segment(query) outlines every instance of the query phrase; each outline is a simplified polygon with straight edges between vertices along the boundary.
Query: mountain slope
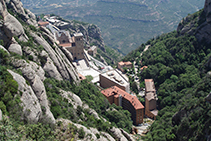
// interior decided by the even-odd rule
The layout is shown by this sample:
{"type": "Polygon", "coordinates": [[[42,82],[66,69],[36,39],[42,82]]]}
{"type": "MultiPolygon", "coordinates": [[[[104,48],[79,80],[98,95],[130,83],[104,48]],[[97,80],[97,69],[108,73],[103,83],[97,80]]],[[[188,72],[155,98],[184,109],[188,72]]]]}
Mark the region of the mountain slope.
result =
{"type": "Polygon", "coordinates": [[[129,140],[133,140],[133,136],[129,135],[132,125],[129,112],[124,110],[120,107],[110,105],[106,99],[94,85],[86,80],[80,82],[77,70],[72,63],[72,56],[65,48],[58,46],[49,30],[43,27],[38,27],[35,15],[28,10],[23,8],[20,0],[12,0],[8,1],[0,0],[0,85],[0,113],[3,113],[3,119],[0,114],[0,140],[76,140],[129,140]]]}
{"type": "Polygon", "coordinates": [[[160,34],[168,32],[176,29],[177,23],[185,16],[189,13],[192,13],[203,7],[203,0],[181,0],[177,1],[171,0],[152,0],[148,1],[138,0],[131,1],[127,0],[100,0],[90,6],[74,7],[69,8],[69,5],[58,8],[53,8],[51,7],[47,9],[37,8],[32,7],[30,8],[33,12],[37,13],[54,13],[66,18],[71,19],[75,19],[95,24],[99,26],[102,31],[103,37],[107,46],[117,49],[125,55],[132,50],[142,43],[146,42],[147,40],[160,34]]]}
{"type": "MultiPolygon", "coordinates": [[[[150,128],[150,130],[144,139],[149,140],[210,140],[211,131],[210,127],[211,123],[211,118],[210,110],[211,112],[210,95],[211,78],[210,73],[211,69],[210,60],[211,56],[210,47],[210,38],[209,33],[211,32],[210,23],[210,16],[209,12],[210,6],[210,0],[206,0],[204,9],[186,17],[180,22],[176,31],[161,35],[154,39],[149,40],[138,49],[136,50],[142,50],[146,45],[150,45],[149,49],[143,53],[142,57],[137,56],[136,62],[141,61],[140,66],[148,66],[148,68],[143,70],[139,77],[142,81],[148,78],[153,78],[155,82],[159,101],[158,102],[159,113],[157,119],[150,128]]],[[[136,52],[132,52],[124,59],[134,60],[136,52]]]]}

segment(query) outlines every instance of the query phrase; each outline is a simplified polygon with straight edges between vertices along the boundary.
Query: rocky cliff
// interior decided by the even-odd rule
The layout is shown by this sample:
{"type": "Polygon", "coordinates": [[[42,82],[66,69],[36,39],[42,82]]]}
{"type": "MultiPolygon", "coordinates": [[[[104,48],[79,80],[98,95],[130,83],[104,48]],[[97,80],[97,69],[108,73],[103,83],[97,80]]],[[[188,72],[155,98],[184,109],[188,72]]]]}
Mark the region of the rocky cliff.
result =
{"type": "Polygon", "coordinates": [[[199,42],[203,41],[209,43],[211,42],[211,35],[210,37],[211,29],[211,4],[210,6],[211,1],[210,0],[206,0],[204,6],[204,8],[198,12],[192,15],[188,15],[187,17],[183,18],[183,19],[180,23],[177,28],[177,32],[181,34],[179,35],[184,35],[186,33],[191,35],[195,35],[199,42]]]}
{"type": "MultiPolygon", "coordinates": [[[[17,112],[20,117],[15,117],[18,119],[27,123],[31,123],[36,124],[37,127],[41,125],[40,122],[44,124],[48,123],[59,129],[55,131],[55,137],[51,140],[65,140],[56,137],[60,136],[56,133],[68,130],[71,123],[75,128],[80,128],[84,139],[82,140],[133,140],[132,136],[118,128],[107,129],[109,133],[99,131],[95,128],[86,127],[78,123],[86,123],[87,117],[88,116],[99,122],[106,122],[107,125],[112,126],[109,122],[101,116],[93,109],[84,102],[82,101],[80,97],[70,91],[64,91],[57,86],[53,86],[53,83],[47,83],[44,81],[51,79],[56,82],[61,83],[61,87],[70,83],[73,85],[73,89],[80,85],[78,73],[71,61],[73,56],[64,48],[60,47],[56,44],[52,34],[45,27],[38,27],[35,15],[28,10],[23,8],[20,0],[0,0],[0,75],[0,81],[2,90],[0,94],[0,111],[12,117],[10,110],[12,108],[16,109],[16,107],[9,107],[11,101],[15,101],[21,105],[17,112]],[[81,121],[72,121],[64,118],[59,118],[54,114],[61,111],[57,111],[58,106],[53,109],[52,107],[55,103],[60,104],[68,104],[68,113],[76,116],[72,119],[77,119],[81,121]],[[54,97],[49,97],[49,90],[54,88],[59,91],[50,93],[54,97]],[[62,123],[62,127],[57,126],[58,122],[62,123]],[[3,76],[3,72],[7,72],[8,76],[3,76]],[[80,118],[77,117],[77,112],[80,113],[80,118]],[[12,77],[12,80],[4,77],[12,77]],[[9,84],[9,79],[13,83],[9,84]],[[7,90],[11,88],[11,92],[7,90]],[[17,92],[16,89],[16,83],[17,85],[17,92]]],[[[74,32],[82,32],[87,38],[92,37],[90,42],[98,42],[103,43],[101,38],[99,29],[93,25],[81,26],[79,25],[74,27],[74,32]]],[[[9,129],[3,133],[9,132],[3,136],[0,135],[0,140],[11,139],[8,133],[15,132],[22,134],[21,140],[35,139],[34,136],[29,135],[31,131],[27,134],[27,129],[24,125],[20,125],[22,129],[19,133],[19,129],[9,129]]],[[[73,135],[72,130],[64,134],[68,134],[66,139],[77,140],[78,136],[73,135]]],[[[8,121],[3,115],[3,122],[0,122],[6,129],[8,121]]],[[[3,130],[0,126],[1,132],[3,130]]],[[[63,110],[64,106],[60,109],[63,110]]],[[[2,116],[0,114],[0,120],[2,116]]]]}

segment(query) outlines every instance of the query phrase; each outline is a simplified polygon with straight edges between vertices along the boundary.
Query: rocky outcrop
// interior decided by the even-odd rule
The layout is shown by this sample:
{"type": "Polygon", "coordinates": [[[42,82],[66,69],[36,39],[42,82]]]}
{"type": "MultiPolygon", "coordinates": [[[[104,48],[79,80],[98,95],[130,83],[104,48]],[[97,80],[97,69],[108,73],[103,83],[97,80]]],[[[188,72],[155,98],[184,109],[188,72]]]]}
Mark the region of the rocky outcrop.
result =
{"type": "Polygon", "coordinates": [[[100,119],[98,113],[94,110],[90,108],[89,107],[88,105],[84,104],[80,98],[81,97],[79,97],[75,94],[69,91],[68,92],[63,90],[60,90],[60,95],[68,100],[69,101],[67,102],[72,104],[74,109],[77,109],[78,106],[85,108],[83,109],[87,109],[89,110],[89,114],[92,115],[93,115],[94,118],[99,119],[100,119]]]}
{"type": "Polygon", "coordinates": [[[190,15],[186,17],[182,20],[178,26],[177,31],[180,35],[182,35],[186,34],[193,35],[197,38],[199,42],[205,42],[209,44],[210,42],[211,44],[211,0],[206,0],[205,2],[204,9],[202,10],[197,18],[193,17],[196,15],[190,15]]]}
{"type": "Polygon", "coordinates": [[[0,26],[0,40],[1,38],[4,42],[4,45],[6,45],[11,41],[12,37],[16,36],[19,37],[23,35],[24,33],[24,31],[22,26],[18,20],[13,16],[9,13],[8,13],[6,4],[4,4],[6,3],[2,0],[0,2],[0,10],[1,8],[0,13],[1,18],[0,21],[1,19],[0,26]]]}
{"type": "Polygon", "coordinates": [[[8,46],[8,51],[11,52],[18,54],[22,56],[22,49],[20,45],[16,43],[12,44],[10,44],[9,48],[8,46]]]}
{"type": "Polygon", "coordinates": [[[23,8],[23,5],[21,1],[19,0],[6,0],[6,1],[8,8],[10,8],[14,13],[18,13],[22,16],[19,17],[24,21],[30,25],[37,26],[38,26],[37,22],[36,21],[36,17],[30,10],[26,9],[23,8]]]}
{"type": "Polygon", "coordinates": [[[63,52],[56,46],[55,45],[55,50],[49,45],[47,41],[40,36],[36,35],[36,34],[31,32],[30,35],[34,38],[35,42],[44,47],[45,50],[48,54],[50,58],[51,58],[57,69],[63,78],[63,79],[70,80],[74,79],[74,82],[79,82],[79,79],[78,74],[75,69],[71,63],[67,58],[63,52]]]}
{"type": "Polygon", "coordinates": [[[13,77],[16,82],[17,80],[18,85],[18,89],[22,94],[21,98],[23,109],[23,118],[25,118],[30,122],[38,122],[39,118],[41,117],[42,113],[41,107],[37,98],[35,94],[30,85],[27,84],[25,79],[20,75],[10,70],[8,70],[9,72],[13,77]]]}
{"type": "Polygon", "coordinates": [[[24,60],[13,60],[13,65],[21,70],[23,75],[30,84],[41,106],[43,106],[45,108],[45,112],[46,118],[49,118],[54,124],[55,122],[55,120],[53,115],[50,110],[49,104],[47,98],[46,91],[43,83],[44,77],[44,70],[35,63],[33,62],[28,63],[24,60]]]}
{"type": "Polygon", "coordinates": [[[120,129],[122,133],[127,139],[129,141],[134,141],[136,140],[132,138],[134,137],[129,136],[131,135],[129,134],[125,131],[122,129],[120,129]]]}
{"type": "Polygon", "coordinates": [[[81,32],[84,36],[84,40],[87,46],[90,46],[90,44],[94,44],[102,50],[105,51],[104,45],[105,46],[103,39],[101,36],[101,32],[99,28],[96,25],[92,24],[82,24],[76,23],[73,21],[72,20],[69,26],[69,30],[74,33],[76,32],[77,33],[81,32]]]}
{"type": "MultiPolygon", "coordinates": [[[[115,139],[108,134],[104,132],[99,132],[97,129],[93,128],[89,128],[89,129],[86,127],[82,125],[74,123],[69,120],[65,119],[58,119],[57,122],[60,122],[58,121],[62,122],[63,127],[64,126],[68,126],[68,124],[72,124],[78,128],[78,129],[82,128],[85,133],[85,137],[82,139],[79,140],[84,141],[90,141],[88,140],[92,141],[90,140],[99,141],[115,141],[115,139]],[[96,137],[97,133],[99,136],[100,137],[96,137]],[[103,135],[105,136],[102,136],[103,135]]],[[[124,140],[124,141],[128,141],[126,140],[128,139],[124,140]]]]}
{"type": "Polygon", "coordinates": [[[120,141],[127,141],[127,139],[122,133],[120,129],[114,127],[111,129],[110,130],[115,138],[116,139],[120,141]]]}
{"type": "Polygon", "coordinates": [[[211,21],[211,0],[207,0],[205,1],[204,10],[206,14],[206,19],[207,23],[210,23],[211,21]]]}

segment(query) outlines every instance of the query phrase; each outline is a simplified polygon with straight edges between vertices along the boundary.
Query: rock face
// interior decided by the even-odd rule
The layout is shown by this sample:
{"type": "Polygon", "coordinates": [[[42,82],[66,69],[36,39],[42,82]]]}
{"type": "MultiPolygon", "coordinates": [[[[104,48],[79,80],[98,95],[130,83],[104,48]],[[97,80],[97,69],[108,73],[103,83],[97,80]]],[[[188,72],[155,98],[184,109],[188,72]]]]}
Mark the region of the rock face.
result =
{"type": "Polygon", "coordinates": [[[22,56],[22,49],[20,45],[18,44],[11,44],[8,49],[9,53],[10,52],[16,53],[22,56]]]}
{"type": "Polygon", "coordinates": [[[206,14],[206,19],[207,23],[210,23],[211,21],[211,14],[210,16],[211,10],[211,0],[207,0],[205,1],[204,10],[206,14]]]}
{"type": "Polygon", "coordinates": [[[92,24],[84,24],[84,25],[72,22],[71,23],[69,26],[70,31],[75,32],[79,32],[83,33],[84,37],[84,39],[85,43],[89,46],[90,44],[94,44],[102,50],[105,51],[104,45],[105,46],[103,39],[101,36],[101,34],[100,30],[96,25],[92,24]]]}
{"type": "Polygon", "coordinates": [[[57,47],[55,47],[55,50],[49,45],[47,41],[46,41],[41,37],[37,35],[36,34],[31,32],[31,35],[38,44],[44,47],[44,48],[47,52],[50,58],[51,58],[57,69],[63,78],[64,79],[69,80],[73,79],[76,82],[80,81],[79,80],[78,74],[73,65],[67,58],[63,52],[57,47]]]}
{"type": "Polygon", "coordinates": [[[184,35],[186,33],[190,35],[194,35],[198,40],[199,41],[207,42],[208,44],[211,43],[211,0],[206,0],[205,2],[204,9],[197,19],[196,20],[192,20],[194,19],[193,15],[190,15],[186,17],[182,20],[178,26],[177,31],[180,35],[184,35]]]}
{"type": "Polygon", "coordinates": [[[17,68],[21,70],[23,75],[30,84],[32,89],[38,100],[41,106],[43,106],[45,108],[45,112],[46,118],[49,118],[54,124],[55,122],[55,120],[53,115],[50,110],[49,104],[47,98],[46,92],[43,81],[45,79],[44,76],[44,70],[35,63],[33,62],[28,63],[24,60],[13,60],[13,65],[17,68]]]}
{"type": "Polygon", "coordinates": [[[19,0],[6,0],[6,3],[9,8],[13,10],[12,11],[20,14],[21,15],[21,19],[27,23],[34,26],[38,26],[37,22],[36,21],[36,17],[30,10],[26,9],[23,8],[23,5],[21,1],[19,0]]]}
{"type": "Polygon", "coordinates": [[[109,131],[111,131],[115,138],[120,141],[127,141],[127,139],[122,133],[120,129],[114,127],[109,131]]]}
{"type": "MultiPolygon", "coordinates": [[[[69,120],[63,119],[58,119],[57,122],[59,121],[63,123],[62,124],[63,126],[67,126],[68,124],[72,124],[76,126],[78,129],[82,128],[85,133],[85,137],[82,139],[80,140],[83,141],[92,141],[90,140],[99,141],[115,141],[115,139],[111,136],[108,134],[104,132],[99,132],[97,129],[93,128],[89,128],[89,129],[86,127],[82,125],[74,123],[69,120]],[[97,139],[96,134],[100,135],[99,136],[97,139]],[[103,135],[105,136],[102,136],[103,135]]],[[[124,141],[128,141],[126,140],[128,139],[124,140],[124,141]]]]}
{"type": "Polygon", "coordinates": [[[17,80],[18,86],[18,90],[23,93],[22,94],[21,98],[23,109],[23,118],[26,118],[29,122],[33,122],[37,123],[40,118],[42,114],[41,106],[40,105],[38,99],[35,94],[31,87],[27,83],[26,85],[26,80],[21,76],[19,74],[12,72],[14,71],[8,70],[9,72],[13,77],[16,82],[17,80]]]}

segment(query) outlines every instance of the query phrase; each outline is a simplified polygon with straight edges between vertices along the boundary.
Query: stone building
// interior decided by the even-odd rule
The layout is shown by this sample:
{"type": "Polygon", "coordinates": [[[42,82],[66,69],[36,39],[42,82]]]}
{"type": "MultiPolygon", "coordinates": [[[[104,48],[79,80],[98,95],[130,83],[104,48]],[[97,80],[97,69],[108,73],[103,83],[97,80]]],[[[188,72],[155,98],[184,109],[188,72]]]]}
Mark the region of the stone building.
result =
{"type": "Polygon", "coordinates": [[[133,66],[133,64],[132,63],[128,61],[129,62],[125,62],[121,61],[122,62],[118,62],[118,69],[122,71],[123,73],[124,71],[123,67],[124,69],[124,67],[128,68],[132,68],[133,66]]]}
{"type": "Polygon", "coordinates": [[[95,46],[93,46],[88,49],[88,54],[94,56],[95,57],[97,53],[97,47],[95,46]]]}
{"type": "Polygon", "coordinates": [[[73,35],[75,36],[71,37],[70,36],[70,35],[68,31],[61,30],[57,32],[56,31],[54,35],[57,43],[58,44],[61,46],[65,47],[72,55],[74,59],[74,60],[78,60],[83,59],[85,58],[84,53],[84,47],[83,34],[81,33],[77,33],[73,35]]]}
{"type": "Polygon", "coordinates": [[[116,86],[129,93],[130,91],[130,85],[127,79],[116,71],[117,70],[111,70],[109,71],[108,71],[104,73],[100,74],[100,86],[103,88],[108,88],[114,86],[116,86]]]}
{"type": "Polygon", "coordinates": [[[145,79],[145,115],[153,119],[156,119],[157,113],[158,115],[157,104],[157,98],[156,91],[153,79],[145,79]]]}
{"type": "Polygon", "coordinates": [[[121,106],[124,108],[122,109],[128,110],[131,114],[131,118],[133,122],[134,125],[137,125],[143,123],[144,113],[144,107],[141,103],[136,96],[133,96],[116,86],[113,86],[105,90],[102,90],[101,92],[108,100],[110,104],[111,104],[115,103],[117,106],[121,106]]]}

